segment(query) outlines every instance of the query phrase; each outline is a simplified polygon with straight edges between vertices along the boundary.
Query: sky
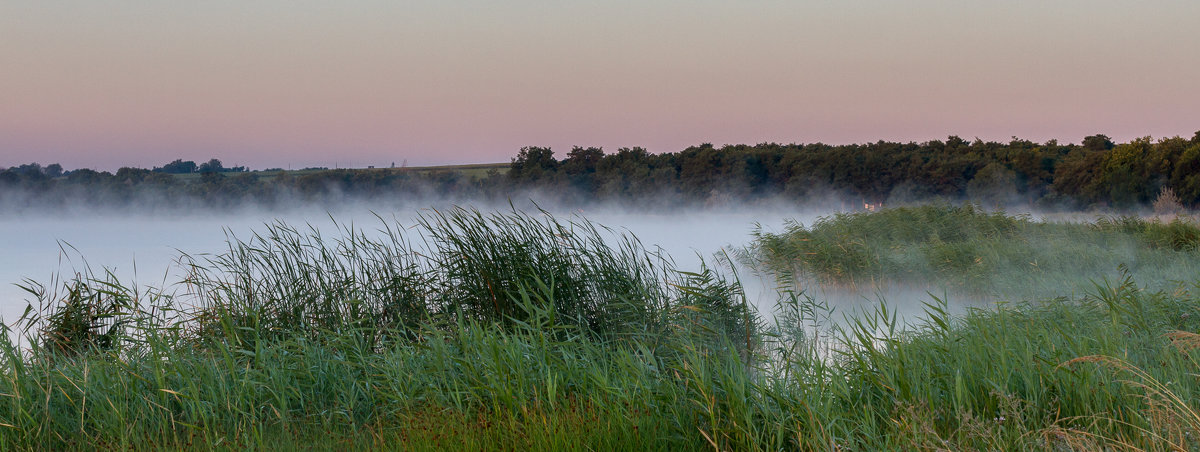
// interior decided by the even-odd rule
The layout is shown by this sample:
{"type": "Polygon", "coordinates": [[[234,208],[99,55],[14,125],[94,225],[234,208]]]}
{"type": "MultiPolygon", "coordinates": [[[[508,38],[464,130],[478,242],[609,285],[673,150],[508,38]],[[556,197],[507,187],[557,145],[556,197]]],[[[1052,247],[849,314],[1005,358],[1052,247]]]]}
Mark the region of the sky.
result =
{"type": "Polygon", "coordinates": [[[1103,133],[1121,142],[1138,137],[1190,136],[1200,128],[1200,1],[913,0],[902,1],[475,1],[134,1],[6,0],[0,4],[0,167],[32,162],[109,170],[124,166],[152,167],[177,159],[201,161],[219,157],[226,166],[272,167],[426,165],[509,161],[522,146],[552,146],[561,157],[573,146],[644,147],[653,152],[672,152],[698,144],[924,141],[956,135],[969,139],[1079,142],[1084,136],[1103,133]]]}

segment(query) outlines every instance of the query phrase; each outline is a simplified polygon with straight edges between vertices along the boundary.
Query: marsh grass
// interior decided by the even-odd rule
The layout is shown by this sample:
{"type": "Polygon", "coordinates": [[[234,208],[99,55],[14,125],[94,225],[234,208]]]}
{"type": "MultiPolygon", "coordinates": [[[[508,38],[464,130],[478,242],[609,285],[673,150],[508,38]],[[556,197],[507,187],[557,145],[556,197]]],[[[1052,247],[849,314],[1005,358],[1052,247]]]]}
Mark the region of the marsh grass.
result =
{"type": "Polygon", "coordinates": [[[1199,385],[1192,356],[1200,328],[1200,305],[1191,286],[1152,291],[1128,276],[1098,280],[1080,298],[1006,304],[953,317],[944,302],[931,298],[922,323],[905,328],[886,302],[844,322],[829,323],[830,307],[800,292],[783,292],[770,322],[750,312],[737,284],[704,267],[684,273],[630,238],[614,248],[594,239],[604,228],[514,212],[489,215],[460,210],[431,213],[413,230],[385,227],[375,236],[346,225],[336,237],[279,224],[243,242],[232,236],[227,253],[183,258],[191,272],[178,290],[133,289],[87,271],[35,293],[44,299],[36,319],[49,319],[105,297],[74,296],[103,291],[136,301],[110,315],[83,316],[84,324],[122,321],[114,335],[104,347],[90,340],[57,343],[56,335],[81,328],[42,320],[22,323],[27,348],[0,336],[0,450],[312,450],[564,450],[1018,450],[1193,447],[1190,419],[1199,385]],[[1120,357],[1119,369],[1142,372],[1123,376],[1094,356],[1120,357]]]}
{"type": "Polygon", "coordinates": [[[886,209],[878,212],[842,213],[819,219],[810,226],[793,222],[780,234],[757,231],[755,239],[740,255],[743,261],[793,286],[816,286],[864,292],[896,286],[907,286],[981,299],[1015,300],[1071,296],[1089,290],[1091,282],[1102,277],[1119,278],[1123,268],[1157,289],[1167,289],[1182,281],[1191,281],[1200,270],[1200,226],[1178,218],[1167,222],[1131,217],[1102,217],[1091,223],[1036,221],[1027,216],[985,211],[970,204],[960,206],[932,205],[886,209]]]}
{"type": "Polygon", "coordinates": [[[313,225],[303,229],[276,222],[244,241],[230,234],[228,251],[214,256],[183,256],[189,302],[199,308],[193,326],[213,337],[237,337],[240,342],[305,335],[312,338],[350,334],[360,335],[368,348],[380,347],[394,340],[417,340],[425,328],[455,328],[465,320],[508,327],[528,324],[530,312],[552,312],[551,323],[578,327],[590,334],[607,336],[660,335],[687,306],[717,317],[721,327],[745,330],[750,314],[739,285],[706,268],[697,273],[679,272],[668,258],[646,249],[635,238],[610,231],[585,220],[561,222],[544,212],[529,214],[517,211],[486,213],[459,208],[424,213],[412,229],[382,220],[372,233],[334,222],[339,234],[331,238],[313,225]]]}

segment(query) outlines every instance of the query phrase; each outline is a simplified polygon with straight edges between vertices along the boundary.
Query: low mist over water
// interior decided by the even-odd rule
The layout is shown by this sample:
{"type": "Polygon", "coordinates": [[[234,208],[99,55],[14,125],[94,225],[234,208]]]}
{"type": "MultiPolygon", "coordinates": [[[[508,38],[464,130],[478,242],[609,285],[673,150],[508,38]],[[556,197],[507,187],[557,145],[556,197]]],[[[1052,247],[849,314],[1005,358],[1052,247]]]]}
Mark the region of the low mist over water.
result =
{"type": "MultiPolygon", "coordinates": [[[[233,214],[212,211],[183,216],[139,215],[72,217],[34,215],[0,220],[0,246],[5,252],[0,268],[0,317],[9,324],[19,317],[32,296],[15,285],[27,279],[46,284],[57,271],[67,276],[88,266],[98,273],[109,267],[124,282],[162,287],[178,282],[182,277],[175,261],[181,252],[194,255],[225,252],[227,232],[246,239],[269,222],[282,221],[300,228],[310,225],[329,235],[338,235],[334,222],[343,227],[352,226],[369,234],[381,226],[381,219],[408,227],[415,225],[417,215],[431,207],[392,211],[376,210],[369,205],[360,205],[333,212],[299,209],[261,213],[244,212],[233,214]]],[[[748,210],[728,209],[662,213],[621,211],[610,209],[585,210],[546,209],[562,222],[576,215],[613,229],[614,234],[632,233],[650,250],[659,247],[685,271],[698,270],[702,258],[711,266],[718,265],[713,256],[727,247],[745,247],[758,225],[769,231],[779,228],[786,219],[811,219],[830,212],[783,207],[769,210],[748,210]]],[[[751,275],[742,275],[748,291],[753,299],[766,298],[767,285],[754,283],[751,275]]],[[[476,206],[483,212],[512,209],[505,206],[476,206]]]]}
{"type": "MultiPolygon", "coordinates": [[[[244,240],[265,229],[265,224],[280,221],[302,230],[313,227],[329,238],[342,236],[346,227],[377,237],[385,222],[391,227],[402,226],[408,239],[419,242],[418,216],[452,206],[448,203],[395,208],[395,204],[359,202],[334,211],[298,208],[266,211],[204,209],[185,215],[142,213],[71,215],[60,214],[12,216],[0,220],[0,248],[5,252],[0,263],[0,319],[11,325],[35,298],[18,285],[50,284],[58,274],[60,283],[89,267],[98,276],[110,269],[127,286],[164,288],[169,294],[185,275],[176,260],[184,253],[195,257],[227,251],[229,235],[244,240]]],[[[922,315],[927,303],[941,298],[951,314],[960,314],[970,307],[985,307],[1002,302],[1080,295],[1095,280],[1120,277],[1116,264],[1090,270],[1055,269],[1072,281],[1040,281],[1036,286],[1026,283],[989,293],[959,291],[930,275],[898,280],[868,278],[849,285],[798,275],[780,280],[761,265],[747,266],[747,250],[761,233],[783,234],[790,224],[812,226],[818,219],[839,213],[838,203],[826,203],[819,207],[779,204],[741,208],[672,209],[659,212],[601,207],[582,209],[551,207],[544,210],[561,222],[584,219],[611,229],[604,237],[615,240],[621,234],[633,234],[648,251],[662,250],[683,271],[700,271],[702,264],[739,279],[751,304],[767,319],[785,290],[798,290],[831,308],[834,322],[845,313],[873,309],[884,300],[903,320],[922,315]]],[[[1140,262],[1144,270],[1132,272],[1142,284],[1167,289],[1171,280],[1191,270],[1190,260],[1166,263],[1140,262]]],[[[1135,268],[1139,263],[1134,249],[1142,246],[1130,240],[1097,244],[1105,255],[1135,268]]],[[[1058,213],[1051,216],[1027,215],[1031,220],[1075,223],[1096,221],[1096,213],[1058,213]]],[[[518,210],[537,213],[542,207],[527,201],[524,205],[465,205],[485,213],[518,210]]],[[[850,241],[870,240],[885,231],[846,231],[864,237],[850,241]]],[[[927,228],[931,225],[913,224],[905,228],[927,228]]],[[[897,274],[913,270],[901,264],[897,274]]]]}

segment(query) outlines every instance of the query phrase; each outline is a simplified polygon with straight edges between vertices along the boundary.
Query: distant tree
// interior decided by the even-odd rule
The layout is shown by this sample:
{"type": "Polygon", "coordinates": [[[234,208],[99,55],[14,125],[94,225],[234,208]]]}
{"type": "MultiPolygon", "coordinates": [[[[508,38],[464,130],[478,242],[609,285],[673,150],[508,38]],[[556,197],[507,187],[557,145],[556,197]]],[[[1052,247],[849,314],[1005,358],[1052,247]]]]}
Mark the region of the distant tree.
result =
{"type": "Polygon", "coordinates": [[[1092,151],[1082,147],[1072,147],[1071,151],[1056,165],[1053,180],[1052,189],[1057,193],[1072,199],[1083,205],[1094,203],[1102,200],[1100,181],[1101,167],[1105,160],[1106,151],[1092,151]]]}
{"type": "Polygon", "coordinates": [[[10,169],[20,175],[28,177],[37,177],[45,175],[44,171],[40,164],[36,163],[32,163],[28,164],[24,164],[10,169]]]}
{"type": "Polygon", "coordinates": [[[121,167],[115,175],[117,182],[128,185],[140,184],[151,171],[140,168],[128,167],[121,167]]]}
{"type": "Polygon", "coordinates": [[[1195,205],[1200,202],[1200,141],[1187,147],[1178,159],[1171,175],[1170,184],[1174,189],[1183,204],[1190,205],[1195,205]]]}
{"type": "Polygon", "coordinates": [[[1083,138],[1082,145],[1085,149],[1093,151],[1102,151],[1114,149],[1115,145],[1108,136],[1101,134],[1090,136],[1083,138]]]}
{"type": "Polygon", "coordinates": [[[979,202],[987,206],[1000,205],[1013,198],[1016,193],[1016,174],[999,162],[991,162],[978,171],[972,179],[967,183],[966,192],[969,198],[973,201],[979,202]]]}
{"type": "Polygon", "coordinates": [[[614,154],[605,157],[598,163],[596,178],[597,191],[600,196],[608,198],[623,198],[630,199],[639,197],[656,188],[660,189],[664,187],[655,185],[666,181],[655,181],[650,178],[651,172],[656,166],[656,159],[643,148],[621,148],[614,154]]]}
{"type": "Polygon", "coordinates": [[[591,147],[586,148],[575,146],[568,154],[566,159],[562,161],[562,169],[570,174],[575,173],[581,173],[594,172],[597,165],[604,156],[603,148],[591,147]]]}
{"type": "Polygon", "coordinates": [[[556,179],[559,162],[554,158],[552,149],[548,147],[524,147],[519,152],[517,157],[512,160],[510,167],[509,176],[514,182],[523,183],[537,183],[556,179]]]}
{"type": "Polygon", "coordinates": [[[185,161],[178,159],[167,164],[160,168],[155,168],[154,171],[162,172],[172,174],[185,174],[197,172],[197,164],[193,161],[185,161]]]}
{"type": "Polygon", "coordinates": [[[197,170],[202,173],[213,173],[222,172],[225,170],[222,163],[219,159],[213,158],[207,162],[200,165],[197,170]]]}
{"type": "Polygon", "coordinates": [[[1127,207],[1139,203],[1149,202],[1158,192],[1157,187],[1151,187],[1152,179],[1156,177],[1148,171],[1147,165],[1152,147],[1149,137],[1144,137],[1115,147],[1107,154],[1105,160],[1100,164],[1099,185],[1105,188],[1100,192],[1117,206],[1127,207]]]}
{"type": "Polygon", "coordinates": [[[83,186],[95,184],[100,184],[104,177],[110,173],[103,173],[87,168],[82,168],[71,171],[66,177],[66,181],[71,184],[75,184],[83,186]]]}
{"type": "Polygon", "coordinates": [[[1033,148],[1022,148],[1013,150],[1010,154],[1011,158],[1009,163],[1016,176],[1016,183],[1018,191],[1025,195],[1030,204],[1034,203],[1034,198],[1043,196],[1052,180],[1055,161],[1048,153],[1052,152],[1046,147],[1038,146],[1033,148]]]}
{"type": "Polygon", "coordinates": [[[604,157],[603,149],[595,147],[589,147],[585,148],[576,146],[572,149],[561,163],[560,169],[565,175],[570,185],[577,193],[592,196],[596,190],[595,174],[599,163],[604,157]]]}
{"type": "Polygon", "coordinates": [[[48,165],[44,168],[44,172],[46,176],[53,178],[61,177],[63,174],[63,169],[61,165],[57,163],[48,165]]]}
{"type": "Polygon", "coordinates": [[[718,181],[724,173],[722,154],[709,143],[703,143],[698,146],[692,146],[678,153],[677,158],[679,181],[679,188],[684,195],[695,200],[706,200],[720,197],[722,193],[718,181]]]}

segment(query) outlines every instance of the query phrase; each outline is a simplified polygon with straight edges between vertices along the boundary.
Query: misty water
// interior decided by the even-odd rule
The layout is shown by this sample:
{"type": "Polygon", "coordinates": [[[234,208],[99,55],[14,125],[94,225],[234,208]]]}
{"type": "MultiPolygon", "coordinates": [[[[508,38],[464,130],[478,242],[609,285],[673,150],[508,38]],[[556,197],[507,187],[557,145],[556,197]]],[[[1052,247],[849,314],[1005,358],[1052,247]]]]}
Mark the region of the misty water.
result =
{"type": "MultiPolygon", "coordinates": [[[[29,215],[0,219],[0,249],[4,250],[0,268],[0,316],[9,325],[18,318],[33,297],[17,285],[27,280],[46,284],[58,272],[67,277],[88,267],[97,273],[109,268],[123,283],[158,287],[171,286],[183,277],[176,261],[182,252],[195,256],[226,251],[227,233],[246,239],[255,231],[262,231],[264,224],[278,220],[296,226],[311,225],[330,235],[336,235],[335,222],[371,233],[381,225],[380,218],[406,226],[413,226],[421,209],[383,210],[364,205],[331,213],[323,210],[223,213],[216,211],[174,216],[157,214],[65,216],[29,215]]],[[[805,209],[774,208],[769,210],[709,210],[683,214],[621,211],[613,209],[579,210],[550,210],[561,222],[577,215],[621,233],[634,234],[648,250],[659,248],[673,259],[680,270],[698,270],[702,258],[711,265],[717,265],[714,255],[729,247],[740,247],[748,244],[757,225],[769,231],[779,229],[787,218],[807,221],[830,212],[805,209]]],[[[774,300],[773,287],[742,271],[741,275],[751,301],[768,312],[774,300]]],[[[508,209],[479,207],[484,212],[508,209]]]]}
{"type": "MultiPolygon", "coordinates": [[[[56,273],[64,280],[88,267],[98,274],[109,268],[125,285],[170,287],[181,280],[184,273],[175,262],[182,252],[195,256],[225,252],[228,233],[245,240],[269,222],[282,221],[301,228],[311,224],[328,237],[341,234],[334,228],[352,226],[369,234],[381,226],[381,219],[408,227],[416,224],[416,216],[430,207],[390,209],[375,205],[357,205],[332,212],[316,209],[262,212],[249,210],[234,212],[209,211],[180,215],[164,215],[160,213],[112,215],[27,215],[0,219],[0,249],[4,251],[0,264],[0,319],[11,325],[34,298],[17,285],[29,280],[48,284],[56,273]]],[[[579,217],[637,237],[648,250],[659,249],[674,260],[679,270],[697,271],[703,261],[729,275],[734,272],[745,288],[748,300],[768,319],[779,295],[776,281],[737,264],[732,270],[717,254],[748,245],[757,227],[768,232],[780,232],[788,219],[810,224],[817,218],[835,213],[836,209],[777,205],[766,208],[734,208],[655,212],[599,208],[586,210],[548,209],[560,222],[579,217]]],[[[909,283],[855,290],[805,285],[806,294],[826,303],[838,314],[874,308],[882,299],[903,318],[924,312],[924,303],[946,294],[943,288],[909,283]]],[[[996,300],[949,295],[946,300],[952,313],[961,313],[968,307],[986,306],[996,300]]],[[[477,206],[482,212],[510,210],[510,206],[477,206]]]]}

